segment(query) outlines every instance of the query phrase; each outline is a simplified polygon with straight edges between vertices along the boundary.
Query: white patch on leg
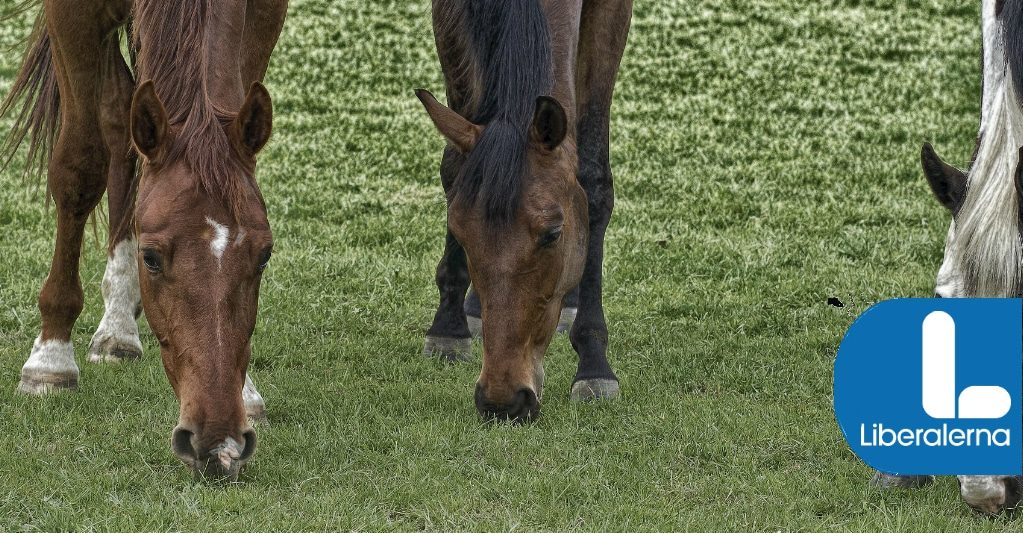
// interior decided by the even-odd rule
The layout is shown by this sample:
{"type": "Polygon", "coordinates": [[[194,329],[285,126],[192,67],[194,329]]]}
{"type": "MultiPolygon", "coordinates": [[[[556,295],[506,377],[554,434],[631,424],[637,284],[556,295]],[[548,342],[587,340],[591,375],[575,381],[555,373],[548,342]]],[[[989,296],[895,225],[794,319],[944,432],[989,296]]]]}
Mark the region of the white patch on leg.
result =
{"type": "Polygon", "coordinates": [[[21,370],[21,379],[18,390],[30,394],[43,394],[60,389],[71,389],[76,388],[79,375],[79,370],[75,361],[74,352],[71,342],[52,339],[44,341],[40,337],[35,340],[31,354],[21,370]]]}
{"type": "Polygon", "coordinates": [[[227,247],[230,232],[227,226],[219,223],[207,216],[205,220],[214,229],[214,237],[210,242],[210,248],[212,253],[217,259],[219,264],[227,247]]]}
{"type": "Polygon", "coordinates": [[[105,312],[90,345],[89,352],[89,361],[94,363],[111,362],[118,362],[124,359],[141,357],[143,351],[139,336],[136,313],[141,301],[136,257],[137,243],[132,239],[127,239],[117,245],[108,259],[102,285],[102,293],[104,298],[105,312]]]}
{"type": "Polygon", "coordinates": [[[263,398],[254,385],[250,376],[246,373],[246,378],[242,393],[243,401],[248,417],[256,421],[262,421],[266,419],[265,408],[265,404],[263,398]]]}
{"type": "Polygon", "coordinates": [[[961,494],[965,502],[972,508],[991,514],[996,514],[1002,511],[1006,501],[1006,487],[1003,476],[958,476],[961,494]]]}

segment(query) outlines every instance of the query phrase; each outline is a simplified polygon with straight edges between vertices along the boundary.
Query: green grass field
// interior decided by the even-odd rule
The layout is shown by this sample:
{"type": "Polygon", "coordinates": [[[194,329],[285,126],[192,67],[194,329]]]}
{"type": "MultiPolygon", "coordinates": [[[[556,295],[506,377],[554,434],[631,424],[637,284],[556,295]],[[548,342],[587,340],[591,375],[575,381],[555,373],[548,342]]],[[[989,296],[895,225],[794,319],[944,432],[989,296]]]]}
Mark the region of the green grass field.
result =
{"type": "MultiPolygon", "coordinates": [[[[841,336],[857,314],[875,301],[902,296],[930,296],[949,217],[931,197],[917,162],[921,143],[929,139],[949,161],[962,165],[970,155],[979,118],[979,2],[931,0],[805,2],[800,0],[645,0],[638,3],[613,107],[612,160],[617,186],[617,207],[607,239],[605,302],[611,333],[611,360],[622,382],[623,397],[612,404],[576,405],[567,401],[576,357],[564,335],[549,348],[543,417],[531,426],[487,425],[475,413],[471,395],[480,363],[449,366],[419,355],[436,300],[433,273],[442,245],[445,208],[437,171],[443,144],[411,91],[419,86],[443,93],[425,1],[294,0],[266,82],[275,99],[275,133],[258,171],[276,238],[275,258],[264,280],[251,372],[265,398],[273,426],[259,429],[260,449],[236,486],[198,484],[170,452],[169,436],[178,412],[151,333],[143,327],[144,359],[124,366],[94,366],[83,355],[102,314],[103,227],[89,237],[81,271],[88,301],[73,335],[83,376],[77,393],[39,399],[14,395],[19,373],[40,324],[35,297],[48,268],[55,224],[40,183],[22,181],[20,165],[0,174],[0,530],[500,530],[631,529],[752,530],[986,530],[1005,525],[971,516],[949,477],[922,491],[886,493],[867,487],[871,471],[850,453],[832,416],[832,364],[841,336]],[[829,295],[847,302],[844,310],[825,305],[829,295]]],[[[27,15],[0,28],[0,89],[9,88],[31,20],[27,15]]]]}

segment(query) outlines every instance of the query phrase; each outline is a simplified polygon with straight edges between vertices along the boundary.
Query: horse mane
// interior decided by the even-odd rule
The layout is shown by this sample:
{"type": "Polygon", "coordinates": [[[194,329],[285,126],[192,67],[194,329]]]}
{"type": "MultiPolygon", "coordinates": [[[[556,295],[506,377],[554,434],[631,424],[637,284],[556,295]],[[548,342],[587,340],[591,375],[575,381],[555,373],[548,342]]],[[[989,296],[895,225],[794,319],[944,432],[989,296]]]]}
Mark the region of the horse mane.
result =
{"type": "Polygon", "coordinates": [[[452,188],[452,201],[466,205],[483,204],[486,218],[498,221],[509,221],[517,207],[521,190],[520,184],[526,169],[526,151],[536,99],[551,92],[553,84],[553,67],[551,34],[547,19],[538,0],[467,0],[448,7],[454,11],[450,19],[452,24],[461,24],[461,33],[467,36],[466,57],[450,74],[453,79],[466,81],[471,94],[466,95],[467,118],[477,124],[486,125],[465,163],[462,173],[452,188]]]}
{"type": "Polygon", "coordinates": [[[210,97],[208,82],[210,61],[208,40],[211,32],[215,31],[213,14],[216,0],[169,1],[165,0],[135,0],[133,14],[133,48],[137,51],[136,70],[139,82],[152,80],[167,113],[169,123],[181,126],[172,138],[167,157],[168,161],[184,160],[198,179],[198,185],[209,194],[220,199],[233,211],[241,204],[245,194],[240,178],[250,176],[255,171],[239,157],[224,128],[236,118],[236,113],[217,107],[210,97]]]}
{"type": "Polygon", "coordinates": [[[1020,201],[1015,180],[1020,148],[1023,144],[1023,89],[1023,0],[998,0],[993,11],[997,20],[987,19],[990,3],[985,1],[984,44],[985,50],[983,112],[979,143],[975,160],[968,174],[967,193],[955,220],[955,237],[950,246],[951,257],[969,273],[966,280],[966,293],[975,296],[1015,297],[1020,289],[1023,266],[1023,243],[1020,236],[1020,201]]]}

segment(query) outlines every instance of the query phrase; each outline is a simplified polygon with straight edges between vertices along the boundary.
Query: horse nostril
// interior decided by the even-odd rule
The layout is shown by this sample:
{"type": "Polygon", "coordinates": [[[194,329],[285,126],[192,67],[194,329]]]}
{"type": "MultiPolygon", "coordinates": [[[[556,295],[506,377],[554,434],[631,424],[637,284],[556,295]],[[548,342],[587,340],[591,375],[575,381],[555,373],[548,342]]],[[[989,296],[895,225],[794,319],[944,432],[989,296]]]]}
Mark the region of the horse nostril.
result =
{"type": "Polygon", "coordinates": [[[239,461],[244,462],[253,454],[256,448],[257,439],[255,431],[251,428],[243,433],[244,443],[244,448],[239,458],[239,461]]]}
{"type": "Polygon", "coordinates": [[[175,455],[184,462],[192,466],[198,458],[198,454],[191,442],[194,433],[181,427],[178,427],[173,430],[172,437],[172,449],[175,455]]]}
{"type": "Polygon", "coordinates": [[[520,411],[515,418],[518,420],[524,420],[528,421],[538,417],[540,406],[538,398],[536,394],[532,389],[524,388],[517,393],[518,400],[517,402],[520,406],[520,411]]]}

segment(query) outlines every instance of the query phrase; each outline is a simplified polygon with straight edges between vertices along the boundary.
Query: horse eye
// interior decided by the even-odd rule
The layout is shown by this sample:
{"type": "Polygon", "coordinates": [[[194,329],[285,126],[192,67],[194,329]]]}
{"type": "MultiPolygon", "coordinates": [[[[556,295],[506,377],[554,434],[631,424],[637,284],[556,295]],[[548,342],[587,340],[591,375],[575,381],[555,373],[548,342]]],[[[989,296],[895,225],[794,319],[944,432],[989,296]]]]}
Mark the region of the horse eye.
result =
{"type": "Polygon", "coordinates": [[[146,269],[155,274],[162,271],[162,262],[159,253],[152,249],[145,249],[143,252],[143,262],[146,269]]]}
{"type": "Polygon", "coordinates": [[[545,247],[549,246],[553,244],[559,240],[562,234],[562,228],[558,227],[547,231],[541,238],[539,244],[541,247],[545,247]]]}
{"type": "Polygon", "coordinates": [[[261,256],[260,261],[257,268],[260,273],[264,271],[267,267],[272,255],[272,250],[266,250],[261,256]]]}

